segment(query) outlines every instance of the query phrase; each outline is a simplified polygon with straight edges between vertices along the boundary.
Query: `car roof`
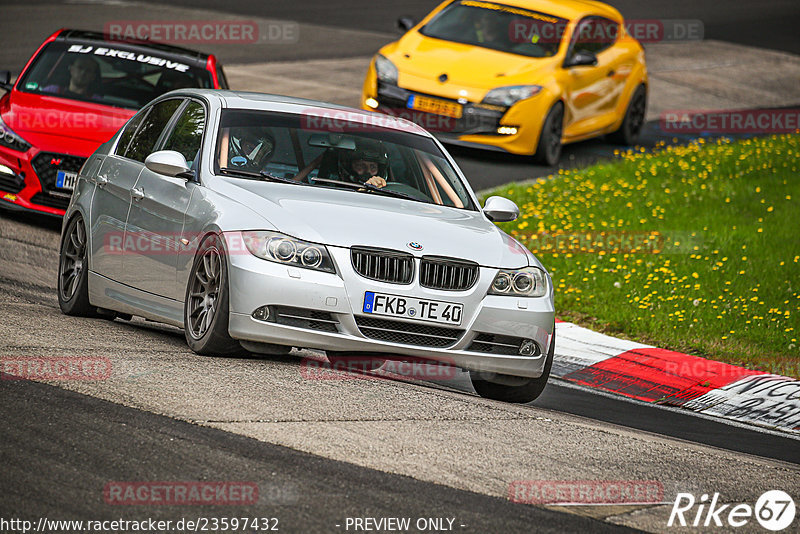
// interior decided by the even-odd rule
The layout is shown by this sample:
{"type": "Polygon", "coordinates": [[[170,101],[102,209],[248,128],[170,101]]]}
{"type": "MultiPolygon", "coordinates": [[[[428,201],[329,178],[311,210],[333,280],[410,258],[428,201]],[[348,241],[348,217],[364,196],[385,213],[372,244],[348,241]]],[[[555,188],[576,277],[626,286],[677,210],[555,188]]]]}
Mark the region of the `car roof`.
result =
{"type": "Polygon", "coordinates": [[[177,90],[169,94],[193,95],[210,99],[218,99],[221,107],[232,109],[245,109],[282,112],[319,117],[330,120],[334,126],[334,121],[346,121],[360,123],[378,128],[383,128],[407,132],[430,137],[428,132],[416,124],[405,119],[384,114],[347,107],[321,101],[282,95],[253,92],[191,88],[177,90]]]}
{"type": "Polygon", "coordinates": [[[571,20],[577,20],[590,15],[598,15],[619,21],[624,19],[617,9],[607,4],[598,1],[590,0],[485,0],[488,2],[512,6],[539,12],[571,20]]]}
{"type": "Polygon", "coordinates": [[[196,64],[204,66],[211,55],[189,49],[162,43],[141,40],[112,37],[108,34],[104,33],[83,30],[69,29],[64,29],[57,35],[55,40],[72,41],[84,43],[102,43],[106,45],[117,46],[123,46],[126,48],[143,51],[155,51],[184,59],[196,64]]]}

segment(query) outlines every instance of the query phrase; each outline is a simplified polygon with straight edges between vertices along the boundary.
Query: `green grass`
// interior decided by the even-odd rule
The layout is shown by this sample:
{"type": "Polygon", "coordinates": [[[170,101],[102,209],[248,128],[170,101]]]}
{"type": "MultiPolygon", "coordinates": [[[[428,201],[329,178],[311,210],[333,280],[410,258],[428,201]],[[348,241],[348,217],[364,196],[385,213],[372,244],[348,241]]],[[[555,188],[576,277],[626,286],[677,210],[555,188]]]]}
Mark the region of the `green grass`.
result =
{"type": "Polygon", "coordinates": [[[800,351],[797,340],[800,316],[800,135],[785,135],[731,142],[726,140],[662,148],[651,154],[626,152],[612,162],[572,171],[561,171],[556,177],[503,187],[492,192],[512,199],[521,207],[520,219],[499,225],[528,246],[551,272],[556,294],[556,308],[560,317],[601,331],[666,348],[747,367],[796,377],[800,376],[800,351]]]}

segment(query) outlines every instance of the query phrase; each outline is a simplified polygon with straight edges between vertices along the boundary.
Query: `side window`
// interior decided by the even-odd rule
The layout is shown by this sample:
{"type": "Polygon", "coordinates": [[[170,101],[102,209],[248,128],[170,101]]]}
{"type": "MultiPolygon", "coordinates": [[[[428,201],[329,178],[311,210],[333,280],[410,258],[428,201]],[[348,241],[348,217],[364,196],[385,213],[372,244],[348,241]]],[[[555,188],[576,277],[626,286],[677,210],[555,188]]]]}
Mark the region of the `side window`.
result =
{"type": "Polygon", "coordinates": [[[163,148],[166,150],[173,150],[182,154],[191,168],[194,168],[194,163],[200,150],[205,123],[205,111],[203,107],[200,103],[194,101],[190,101],[182,113],[163,148]]]}
{"type": "Polygon", "coordinates": [[[573,46],[573,53],[582,52],[589,52],[595,55],[610,47],[616,40],[619,28],[616,22],[600,17],[587,17],[579,24],[576,37],[573,46]]]}
{"type": "Polygon", "coordinates": [[[130,144],[123,155],[128,158],[142,162],[144,162],[145,158],[152,153],[155,146],[164,129],[182,101],[179,99],[169,99],[154,105],[131,140],[130,144]]]}
{"type": "Polygon", "coordinates": [[[137,128],[147,114],[149,110],[146,110],[136,115],[126,124],[117,144],[115,152],[116,155],[124,155],[125,152],[137,128]]]}

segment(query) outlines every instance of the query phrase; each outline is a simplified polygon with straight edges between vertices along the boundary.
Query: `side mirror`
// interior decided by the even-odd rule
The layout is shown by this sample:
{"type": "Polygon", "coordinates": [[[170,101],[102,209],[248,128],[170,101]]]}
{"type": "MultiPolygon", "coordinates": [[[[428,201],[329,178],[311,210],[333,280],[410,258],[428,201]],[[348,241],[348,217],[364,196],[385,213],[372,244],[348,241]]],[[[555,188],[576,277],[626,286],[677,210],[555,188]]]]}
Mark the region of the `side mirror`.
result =
{"type": "Polygon", "coordinates": [[[512,201],[503,197],[493,196],[488,198],[485,202],[483,210],[484,214],[493,222],[507,222],[515,220],[519,215],[519,207],[512,201]]]}
{"type": "Polygon", "coordinates": [[[13,86],[11,83],[11,72],[7,70],[2,70],[0,73],[0,88],[2,88],[10,91],[13,86]]]}
{"type": "Polygon", "coordinates": [[[178,177],[188,179],[194,177],[194,173],[190,169],[183,155],[177,151],[167,150],[162,150],[150,154],[145,160],[145,164],[146,168],[155,173],[172,177],[178,177]]]}
{"type": "Polygon", "coordinates": [[[598,64],[598,60],[595,54],[591,52],[585,51],[579,51],[571,56],[565,63],[564,67],[587,66],[594,66],[598,64]]]}
{"type": "Polygon", "coordinates": [[[403,16],[397,19],[397,28],[404,32],[408,31],[416,25],[416,21],[411,17],[403,16]]]}

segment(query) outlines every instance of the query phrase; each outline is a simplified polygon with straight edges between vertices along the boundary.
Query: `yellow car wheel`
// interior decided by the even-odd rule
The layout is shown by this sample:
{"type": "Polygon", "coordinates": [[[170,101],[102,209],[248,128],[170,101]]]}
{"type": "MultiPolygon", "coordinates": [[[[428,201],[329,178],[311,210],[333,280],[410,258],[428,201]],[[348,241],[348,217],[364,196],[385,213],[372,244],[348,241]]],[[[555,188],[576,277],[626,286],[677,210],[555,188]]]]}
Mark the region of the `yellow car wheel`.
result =
{"type": "Polygon", "coordinates": [[[538,164],[549,166],[553,166],[557,164],[560,157],[562,146],[561,142],[563,129],[563,125],[564,107],[562,102],[556,102],[549,111],[542,125],[542,129],[534,158],[538,164]]]}
{"type": "Polygon", "coordinates": [[[639,85],[634,92],[629,102],[624,119],[619,129],[608,136],[614,142],[625,145],[632,145],[637,142],[641,133],[644,123],[646,111],[646,90],[644,85],[639,85]]]}

